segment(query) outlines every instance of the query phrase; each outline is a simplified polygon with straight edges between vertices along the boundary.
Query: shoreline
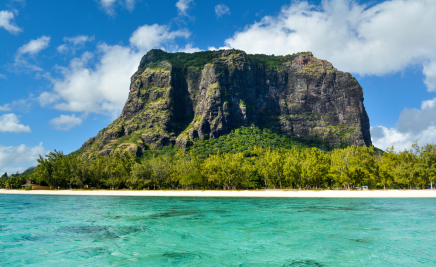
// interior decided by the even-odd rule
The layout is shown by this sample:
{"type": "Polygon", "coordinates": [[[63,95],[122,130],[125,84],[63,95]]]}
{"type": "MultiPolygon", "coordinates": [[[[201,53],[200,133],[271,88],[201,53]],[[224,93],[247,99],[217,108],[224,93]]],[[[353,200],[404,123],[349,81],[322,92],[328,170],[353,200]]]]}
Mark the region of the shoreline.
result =
{"type": "Polygon", "coordinates": [[[0,189],[0,194],[44,195],[59,195],[82,196],[132,196],[155,197],[240,197],[295,198],[436,198],[436,190],[371,190],[357,191],[335,190],[324,190],[320,191],[304,190],[282,190],[278,189],[272,190],[187,190],[79,190],[35,190],[31,191],[0,189]]]}

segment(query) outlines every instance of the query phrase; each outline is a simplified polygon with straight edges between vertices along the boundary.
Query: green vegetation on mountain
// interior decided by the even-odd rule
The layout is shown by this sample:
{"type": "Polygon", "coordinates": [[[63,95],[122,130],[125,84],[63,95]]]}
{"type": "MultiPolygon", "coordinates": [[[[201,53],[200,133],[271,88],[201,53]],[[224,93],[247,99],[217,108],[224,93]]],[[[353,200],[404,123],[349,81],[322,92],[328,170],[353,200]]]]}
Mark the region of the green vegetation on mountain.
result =
{"type": "MultiPolygon", "coordinates": [[[[202,70],[206,64],[211,63],[216,59],[222,57],[223,50],[215,51],[205,51],[190,53],[179,52],[177,53],[169,53],[158,49],[150,50],[150,53],[153,53],[153,63],[146,66],[149,68],[159,68],[159,63],[163,61],[167,61],[173,66],[181,68],[187,68],[192,67],[197,69],[202,70]]],[[[259,63],[263,63],[265,67],[270,68],[275,68],[280,67],[280,65],[286,62],[290,62],[295,59],[298,55],[302,55],[311,54],[310,52],[301,52],[283,56],[268,55],[264,54],[253,54],[247,55],[247,57],[259,63]]],[[[233,49],[232,51],[235,53],[243,53],[243,51],[233,49]]],[[[146,68],[144,66],[143,70],[146,68]]]]}
{"type": "Polygon", "coordinates": [[[309,55],[312,53],[310,52],[301,52],[295,54],[283,56],[267,55],[263,54],[259,54],[249,55],[250,57],[251,58],[260,63],[264,64],[265,67],[271,69],[277,68],[281,68],[282,63],[291,62],[299,55],[309,55]]]}
{"type": "MultiPolygon", "coordinates": [[[[274,132],[268,129],[261,129],[257,127],[242,127],[232,131],[232,132],[227,135],[222,136],[216,139],[198,139],[194,140],[192,145],[186,150],[205,159],[210,155],[220,153],[236,153],[240,152],[246,155],[250,154],[256,147],[266,149],[289,149],[296,148],[301,150],[313,147],[316,147],[324,151],[329,151],[334,148],[327,143],[317,140],[313,140],[309,141],[291,136],[274,132]]],[[[343,144],[338,147],[346,147],[348,144],[343,144]]]]}
{"type": "Polygon", "coordinates": [[[202,70],[206,64],[213,62],[213,60],[220,57],[222,51],[206,51],[191,53],[185,53],[181,52],[177,53],[168,53],[164,51],[157,49],[149,51],[153,53],[153,62],[146,67],[151,68],[158,68],[160,62],[165,61],[171,63],[171,65],[182,69],[191,67],[198,70],[202,70]]]}

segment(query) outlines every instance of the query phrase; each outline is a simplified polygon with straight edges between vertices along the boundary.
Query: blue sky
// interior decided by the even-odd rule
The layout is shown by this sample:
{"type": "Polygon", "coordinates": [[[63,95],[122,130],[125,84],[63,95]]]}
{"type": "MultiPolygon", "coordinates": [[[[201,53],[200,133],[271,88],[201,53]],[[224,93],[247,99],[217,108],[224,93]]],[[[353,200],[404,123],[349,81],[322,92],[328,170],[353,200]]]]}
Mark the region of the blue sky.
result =
{"type": "Polygon", "coordinates": [[[136,69],[142,55],[152,48],[159,48],[172,52],[192,52],[211,49],[230,48],[242,49],[249,53],[290,54],[302,51],[312,51],[316,57],[331,61],[339,70],[351,72],[362,85],[374,144],[383,149],[393,144],[398,149],[409,148],[413,141],[434,143],[436,136],[435,120],[436,116],[436,33],[433,28],[436,23],[436,2],[432,0],[363,1],[337,0],[313,1],[220,1],[178,0],[172,1],[122,0],[29,1],[23,0],[4,0],[0,5],[0,172],[14,173],[35,165],[37,156],[56,149],[69,153],[77,149],[87,140],[109,124],[119,115],[128,95],[130,77],[136,69]]]}

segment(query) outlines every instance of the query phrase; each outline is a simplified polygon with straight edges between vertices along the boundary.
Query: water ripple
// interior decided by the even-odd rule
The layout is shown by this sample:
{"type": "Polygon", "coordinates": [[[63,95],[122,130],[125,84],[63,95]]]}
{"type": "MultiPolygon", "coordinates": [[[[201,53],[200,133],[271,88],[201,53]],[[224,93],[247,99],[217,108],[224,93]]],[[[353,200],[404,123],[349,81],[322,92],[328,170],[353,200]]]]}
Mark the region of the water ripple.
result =
{"type": "Polygon", "coordinates": [[[5,195],[0,198],[0,266],[16,266],[20,265],[41,266],[89,266],[125,265],[140,266],[359,266],[436,266],[434,251],[436,244],[436,225],[434,221],[436,210],[436,199],[279,199],[257,198],[197,198],[70,196],[5,195]]]}

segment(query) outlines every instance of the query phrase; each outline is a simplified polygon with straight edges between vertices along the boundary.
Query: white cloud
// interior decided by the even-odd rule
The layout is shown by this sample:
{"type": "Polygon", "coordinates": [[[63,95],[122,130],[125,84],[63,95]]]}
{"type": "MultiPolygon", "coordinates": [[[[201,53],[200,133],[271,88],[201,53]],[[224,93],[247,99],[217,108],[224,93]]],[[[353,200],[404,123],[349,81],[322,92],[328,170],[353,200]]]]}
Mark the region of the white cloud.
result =
{"type": "Polygon", "coordinates": [[[31,132],[31,131],[30,127],[19,123],[19,119],[14,113],[10,113],[0,116],[0,132],[17,132],[15,133],[24,132],[31,132]]]}
{"type": "Polygon", "coordinates": [[[226,14],[229,14],[230,16],[230,11],[229,7],[223,4],[221,4],[216,6],[215,7],[215,11],[216,15],[218,18],[226,14]]]}
{"type": "Polygon", "coordinates": [[[184,48],[182,48],[178,49],[178,52],[192,53],[202,51],[202,50],[197,47],[192,47],[194,46],[190,43],[189,43],[187,44],[186,44],[184,48]]]}
{"type": "Polygon", "coordinates": [[[71,115],[61,115],[60,117],[54,118],[49,122],[58,130],[63,130],[65,131],[70,130],[70,129],[80,125],[82,123],[82,119],[77,117],[76,118],[74,113],[71,117],[71,115]]]}
{"type": "Polygon", "coordinates": [[[115,15],[115,4],[117,4],[118,2],[119,5],[124,7],[131,12],[135,9],[134,8],[136,0],[111,0],[97,0],[97,1],[100,5],[100,6],[107,14],[112,16],[115,15]]]}
{"type": "Polygon", "coordinates": [[[32,56],[37,54],[38,53],[42,50],[48,48],[51,37],[47,36],[42,36],[42,37],[32,40],[28,43],[20,47],[17,51],[15,58],[14,66],[17,67],[21,68],[21,67],[30,69],[34,71],[41,71],[43,70],[39,67],[35,65],[28,62],[28,60],[25,55],[27,54],[32,56]]]}
{"type": "Polygon", "coordinates": [[[41,106],[44,107],[57,101],[60,97],[59,95],[48,92],[42,92],[37,98],[38,101],[41,106]]]}
{"type": "Polygon", "coordinates": [[[371,127],[371,132],[372,140],[375,146],[384,149],[393,145],[398,150],[410,149],[413,142],[417,140],[420,145],[424,145],[426,143],[436,143],[436,97],[435,99],[423,101],[421,105],[421,109],[405,109],[402,111],[394,128],[387,128],[383,126],[379,126],[371,127]]]}
{"type": "Polygon", "coordinates": [[[0,74],[0,78],[3,79],[7,79],[7,76],[2,74],[0,74]]]}
{"type": "Polygon", "coordinates": [[[130,46],[99,44],[96,51],[92,53],[88,52],[83,53],[81,57],[72,59],[68,67],[59,67],[60,73],[60,77],[54,78],[49,78],[53,86],[53,90],[48,92],[43,92],[38,98],[41,105],[44,106],[50,105],[59,110],[74,112],[93,113],[97,113],[109,115],[116,119],[122,109],[128,96],[130,81],[130,77],[136,72],[141,58],[147,51],[153,48],[160,48],[164,49],[164,45],[171,43],[175,39],[180,37],[184,38],[188,38],[190,34],[187,30],[170,31],[168,27],[155,24],[141,26],[133,33],[130,39],[130,46]]]}
{"type": "Polygon", "coordinates": [[[58,52],[63,53],[69,52],[67,51],[69,50],[66,44],[63,44],[57,47],[58,52]]]}
{"type": "Polygon", "coordinates": [[[17,26],[13,23],[10,21],[12,21],[14,17],[14,13],[9,11],[0,11],[0,28],[3,28],[9,32],[14,34],[18,33],[22,31],[22,29],[17,26]]]}
{"type": "Polygon", "coordinates": [[[10,111],[11,110],[10,105],[11,104],[5,104],[2,106],[0,106],[0,111],[10,111]]]}
{"type": "Polygon", "coordinates": [[[100,0],[98,1],[101,7],[102,8],[104,9],[106,13],[110,15],[114,15],[114,10],[113,5],[115,4],[116,0],[100,0]]]}
{"type": "Polygon", "coordinates": [[[48,47],[51,37],[47,36],[43,36],[37,39],[33,40],[32,40],[28,43],[22,46],[18,49],[17,53],[20,57],[20,55],[28,54],[33,55],[38,53],[42,50],[48,47]]]}
{"type": "Polygon", "coordinates": [[[28,98],[23,99],[15,100],[10,103],[0,106],[0,111],[9,111],[13,109],[16,110],[18,110],[23,113],[29,112],[31,110],[34,103],[37,99],[36,98],[35,99],[33,94],[29,94],[28,98]]]}
{"type": "Polygon", "coordinates": [[[134,6],[136,1],[134,0],[125,0],[125,5],[126,9],[130,11],[131,13],[134,9],[134,6]]]}
{"type": "Polygon", "coordinates": [[[186,29],[174,31],[170,32],[168,27],[163,25],[154,24],[152,25],[145,25],[140,27],[134,32],[130,38],[130,43],[134,46],[140,50],[147,50],[161,46],[162,44],[180,37],[188,38],[190,36],[190,32],[186,29]]]}
{"type": "Polygon", "coordinates": [[[401,151],[407,149],[408,151],[411,147],[414,141],[418,141],[418,145],[424,145],[427,143],[435,143],[436,137],[436,127],[431,126],[421,132],[415,134],[411,132],[401,132],[395,128],[387,128],[383,126],[376,126],[371,128],[371,133],[374,146],[384,150],[389,147],[394,146],[396,151],[401,151]]]}
{"type": "Polygon", "coordinates": [[[69,67],[61,69],[62,78],[52,80],[53,88],[53,92],[44,92],[39,99],[44,98],[49,103],[57,99],[61,99],[54,104],[55,109],[76,112],[90,112],[108,114],[115,118],[119,113],[123,106],[127,98],[129,89],[130,77],[137,69],[142,54],[132,51],[129,47],[115,46],[111,46],[104,44],[100,44],[97,49],[97,54],[101,55],[100,61],[96,65],[88,64],[90,57],[94,55],[90,53],[84,53],[81,58],[76,58],[71,61],[69,67]]]}
{"type": "Polygon", "coordinates": [[[179,0],[176,4],[176,8],[177,6],[179,16],[188,16],[187,11],[189,8],[189,4],[194,1],[192,0],[179,0]]]}
{"type": "Polygon", "coordinates": [[[11,146],[7,147],[0,145],[0,172],[1,176],[4,172],[8,172],[8,174],[12,174],[17,172],[17,171],[21,172],[25,170],[29,167],[38,165],[36,159],[41,155],[45,155],[48,151],[43,148],[43,143],[41,142],[38,146],[32,147],[27,147],[26,145],[22,144],[18,146],[11,146]]]}
{"type": "Polygon", "coordinates": [[[72,37],[65,37],[63,38],[64,42],[68,42],[71,43],[76,46],[78,45],[82,45],[87,42],[95,40],[94,39],[94,37],[92,35],[91,37],[86,35],[78,35],[80,36],[72,37]]]}
{"type": "Polygon", "coordinates": [[[429,91],[436,91],[436,60],[432,60],[431,62],[424,64],[423,71],[424,76],[425,74],[425,78],[424,82],[426,85],[429,91]]]}
{"type": "Polygon", "coordinates": [[[436,42],[436,32],[433,28],[436,23],[436,6],[433,0],[420,0],[408,1],[404,0],[388,1],[370,6],[360,5],[356,1],[348,0],[324,0],[320,7],[314,6],[305,1],[294,2],[289,6],[284,6],[278,16],[264,16],[260,22],[255,22],[225,41],[226,47],[241,49],[249,53],[280,54],[290,54],[303,51],[312,51],[317,57],[329,60],[339,69],[364,75],[382,75],[400,71],[409,66],[418,64],[424,67],[423,72],[426,77],[425,82],[429,90],[436,90],[436,50],[433,46],[436,42]]]}
{"type": "Polygon", "coordinates": [[[65,37],[63,38],[64,44],[61,45],[57,47],[58,52],[63,53],[70,51],[74,54],[76,50],[83,47],[86,42],[90,42],[94,40],[94,36],[80,35],[79,36],[73,37],[65,37]]]}

